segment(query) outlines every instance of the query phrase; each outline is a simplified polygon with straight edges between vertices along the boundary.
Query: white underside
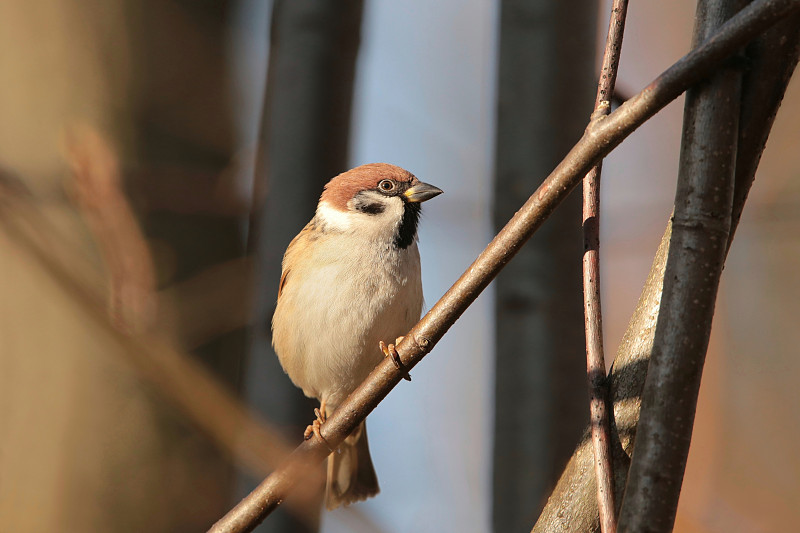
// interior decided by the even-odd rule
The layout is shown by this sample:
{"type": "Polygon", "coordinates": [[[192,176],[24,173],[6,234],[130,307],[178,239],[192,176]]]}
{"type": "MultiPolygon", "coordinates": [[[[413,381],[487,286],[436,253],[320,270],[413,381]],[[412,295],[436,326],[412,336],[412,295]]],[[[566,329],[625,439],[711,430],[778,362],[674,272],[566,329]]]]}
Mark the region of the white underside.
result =
{"type": "Polygon", "coordinates": [[[384,356],[379,347],[379,341],[394,342],[396,337],[404,335],[419,319],[423,302],[418,248],[416,242],[401,251],[392,246],[396,225],[388,224],[384,217],[400,218],[390,209],[379,215],[345,213],[322,204],[318,208],[318,222],[329,229],[312,239],[309,232],[302,232],[287,251],[284,263],[290,270],[273,318],[273,344],[284,368],[294,383],[309,396],[326,402],[330,411],[336,407],[369,373],[384,356]]]}

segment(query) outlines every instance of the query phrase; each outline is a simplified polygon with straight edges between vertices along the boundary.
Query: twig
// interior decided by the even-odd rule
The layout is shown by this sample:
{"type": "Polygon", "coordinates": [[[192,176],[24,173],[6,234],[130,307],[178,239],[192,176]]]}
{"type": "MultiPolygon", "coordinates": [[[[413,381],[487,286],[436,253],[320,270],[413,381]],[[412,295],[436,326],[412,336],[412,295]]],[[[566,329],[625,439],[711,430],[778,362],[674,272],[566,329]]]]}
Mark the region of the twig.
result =
{"type": "MultiPolygon", "coordinates": [[[[787,14],[800,10],[800,3],[796,0],[757,0],[726,23],[714,36],[673,65],[646,88],[607,117],[593,121],[582,138],[564,159],[459,279],[397,346],[403,366],[410,370],[429,352],[467,308],[577,184],[595,163],[610,152],[638,127],[696,82],[711,73],[717,65],[754,37],[787,14]]],[[[312,439],[301,444],[281,466],[210,529],[213,533],[251,531],[282,502],[288,493],[300,480],[304,464],[321,462],[330,452],[324,441],[312,439]]],[[[391,361],[387,360],[379,364],[370,375],[328,419],[322,427],[322,437],[335,448],[380,402],[402,379],[402,373],[391,361]]]]}
{"type": "MultiPolygon", "coordinates": [[[[716,298],[730,235],[741,96],[741,67],[729,65],[717,71],[712,79],[689,90],[686,96],[680,163],[670,244],[666,266],[661,306],[657,321],[652,355],[646,378],[636,442],[620,515],[620,531],[672,532],[691,439],[703,367],[709,340],[716,298]]],[[[698,4],[695,43],[702,41],[735,12],[738,0],[700,0],[698,4]]]]}
{"type": "MultiPolygon", "coordinates": [[[[583,180],[583,219],[584,241],[583,272],[585,326],[586,339],[587,373],[589,386],[591,430],[597,486],[597,495],[601,533],[615,533],[617,526],[614,487],[609,395],[603,348],[601,299],[600,295],[599,240],[600,214],[600,182],[602,167],[601,160],[589,172],[583,180]]],[[[628,0],[613,0],[612,8],[595,104],[595,115],[606,116],[610,111],[609,101],[614,92],[621,50],[628,0]]]]}
{"type": "Polygon", "coordinates": [[[105,136],[88,124],[75,124],[67,131],[63,140],[64,155],[72,171],[71,196],[82,213],[102,255],[109,277],[109,310],[117,326],[128,331],[143,332],[148,330],[156,313],[155,277],[151,254],[128,201],[123,192],[118,158],[112,146],[105,136]]]}

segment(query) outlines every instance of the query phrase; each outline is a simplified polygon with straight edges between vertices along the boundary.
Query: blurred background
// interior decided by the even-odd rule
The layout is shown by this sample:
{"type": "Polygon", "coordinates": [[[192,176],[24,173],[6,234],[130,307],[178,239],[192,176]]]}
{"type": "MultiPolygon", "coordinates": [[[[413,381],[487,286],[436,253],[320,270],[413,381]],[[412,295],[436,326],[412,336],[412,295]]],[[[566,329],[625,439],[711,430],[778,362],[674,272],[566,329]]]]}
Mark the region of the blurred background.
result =
{"type": "MultiPolygon", "coordinates": [[[[330,177],[359,164],[382,161],[400,165],[446,192],[426,206],[419,236],[427,305],[441,296],[580,136],[591,112],[609,5],[606,1],[370,0],[322,1],[6,0],[0,4],[0,477],[0,530],[19,532],[203,532],[272,469],[282,453],[298,444],[315,406],[290,384],[270,349],[269,328],[284,248],[312,215],[322,186],[330,177]]],[[[529,531],[588,420],[580,283],[581,234],[578,195],[574,193],[430,354],[369,418],[371,449],[383,492],[376,498],[350,508],[319,514],[317,483],[269,518],[258,531],[386,532],[529,531]]],[[[790,84],[723,274],[676,532],[780,532],[800,521],[800,394],[793,379],[800,371],[795,329],[800,310],[800,150],[800,84],[790,84]]],[[[607,159],[603,171],[602,282],[608,364],[632,312],[671,210],[678,165],[682,108],[680,99],[643,126],[607,159]]],[[[631,3],[617,87],[623,97],[633,95],[689,49],[695,2],[631,3]]]]}

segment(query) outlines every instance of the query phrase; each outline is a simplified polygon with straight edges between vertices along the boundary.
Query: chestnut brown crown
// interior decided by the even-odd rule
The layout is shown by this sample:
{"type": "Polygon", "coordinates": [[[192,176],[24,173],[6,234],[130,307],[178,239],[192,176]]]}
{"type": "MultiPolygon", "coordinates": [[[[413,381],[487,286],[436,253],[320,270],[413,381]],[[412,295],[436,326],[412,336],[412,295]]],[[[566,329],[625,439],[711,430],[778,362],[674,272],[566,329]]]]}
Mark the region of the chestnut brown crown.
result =
{"type": "Polygon", "coordinates": [[[408,171],[400,167],[385,163],[372,163],[360,166],[347,171],[333,178],[327,183],[319,201],[328,203],[332,207],[343,211],[347,210],[347,203],[356,196],[359,192],[377,188],[379,183],[384,180],[393,180],[414,186],[420,181],[408,171]]]}

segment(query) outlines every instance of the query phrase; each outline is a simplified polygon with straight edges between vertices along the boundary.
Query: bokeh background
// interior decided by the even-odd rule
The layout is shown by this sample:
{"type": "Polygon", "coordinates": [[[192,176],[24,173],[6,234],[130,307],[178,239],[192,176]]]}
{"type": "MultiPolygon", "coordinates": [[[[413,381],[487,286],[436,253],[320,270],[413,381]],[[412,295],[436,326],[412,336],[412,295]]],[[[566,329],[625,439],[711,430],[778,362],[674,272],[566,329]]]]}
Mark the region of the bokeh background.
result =
{"type": "MultiPolygon", "coordinates": [[[[426,206],[419,236],[426,301],[435,303],[579,136],[592,110],[598,55],[607,28],[607,1],[541,2],[471,0],[334,2],[57,0],[6,0],[0,8],[0,530],[19,532],[203,531],[245,494],[270,467],[241,450],[264,450],[233,418],[203,369],[293,446],[312,417],[312,406],[287,381],[270,350],[268,326],[279,276],[278,261],[289,240],[309,219],[323,182],[346,168],[377,160],[399,164],[446,192],[426,206]]],[[[585,382],[580,318],[580,221],[574,195],[561,220],[548,222],[517,263],[482,295],[430,354],[369,418],[370,444],[383,491],[373,500],[320,516],[313,504],[271,516],[259,531],[400,532],[528,531],[586,423],[585,382]],[[526,376],[503,388],[504,374],[526,376]]],[[[790,83],[723,274],[676,532],[783,532],[800,520],[800,394],[795,383],[800,367],[795,337],[800,307],[800,150],[800,84],[790,83]]],[[[683,99],[671,104],[621,145],[604,163],[601,248],[606,351],[613,355],[639,294],[671,209],[677,172],[683,99]]],[[[618,84],[622,97],[638,91],[690,48],[695,5],[687,0],[630,4],[618,84]]]]}

